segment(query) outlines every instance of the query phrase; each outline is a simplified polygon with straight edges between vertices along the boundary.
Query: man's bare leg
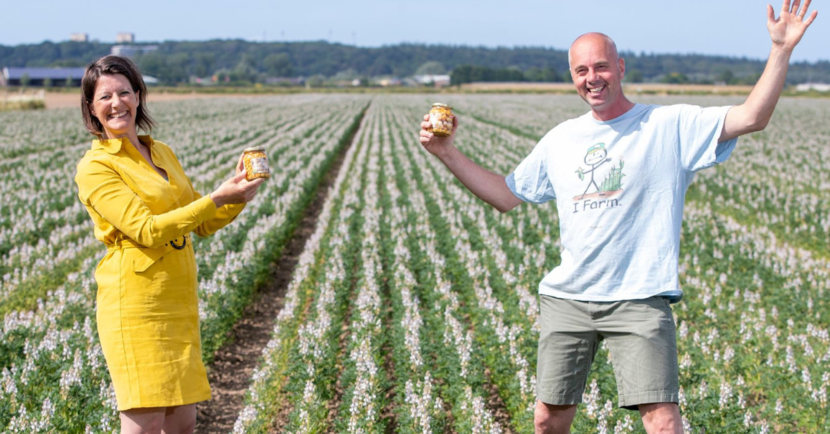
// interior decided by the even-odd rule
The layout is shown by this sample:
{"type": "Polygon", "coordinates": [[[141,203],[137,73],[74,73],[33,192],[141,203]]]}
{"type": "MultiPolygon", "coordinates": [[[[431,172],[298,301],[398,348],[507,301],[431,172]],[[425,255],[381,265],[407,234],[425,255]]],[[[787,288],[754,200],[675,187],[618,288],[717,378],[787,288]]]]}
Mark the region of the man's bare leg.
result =
{"type": "Polygon", "coordinates": [[[555,405],[547,404],[537,400],[537,404],[535,410],[535,434],[566,434],[570,433],[570,427],[575,416],[577,405],[555,405]]]}
{"type": "Polygon", "coordinates": [[[674,403],[654,403],[652,404],[642,404],[638,406],[642,417],[643,424],[648,434],[683,434],[682,421],[679,411],[678,405],[674,403]]]}

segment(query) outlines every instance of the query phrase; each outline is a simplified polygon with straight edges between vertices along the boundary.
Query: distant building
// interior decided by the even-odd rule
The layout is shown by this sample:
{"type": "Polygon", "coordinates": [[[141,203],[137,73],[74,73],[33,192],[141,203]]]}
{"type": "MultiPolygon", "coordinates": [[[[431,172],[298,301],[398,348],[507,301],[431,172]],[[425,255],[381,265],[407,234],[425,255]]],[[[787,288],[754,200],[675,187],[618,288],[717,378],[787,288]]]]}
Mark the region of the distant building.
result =
{"type": "Polygon", "coordinates": [[[264,80],[266,84],[277,85],[300,85],[300,86],[305,84],[305,77],[268,77],[264,80]]]}
{"type": "Polygon", "coordinates": [[[85,68],[41,68],[19,67],[4,67],[0,76],[0,86],[18,86],[22,85],[24,81],[28,80],[27,86],[43,86],[48,79],[53,87],[65,87],[69,81],[73,87],[80,87],[85,70],[85,68]]]}
{"type": "Polygon", "coordinates": [[[450,86],[450,75],[441,75],[431,74],[429,75],[417,75],[413,77],[418,83],[423,85],[432,84],[436,86],[450,86]]]}
{"type": "Polygon", "coordinates": [[[820,83],[804,83],[796,85],[796,90],[802,92],[811,91],[809,90],[814,90],[822,92],[826,92],[830,91],[830,84],[820,83]]]}
{"type": "Polygon", "coordinates": [[[88,42],[89,38],[87,33],[72,33],[70,36],[70,41],[81,42],[88,42]]]}
{"type": "Polygon", "coordinates": [[[119,45],[116,45],[111,47],[111,54],[114,55],[126,57],[133,57],[139,54],[142,54],[158,50],[158,46],[153,45],[147,46],[119,45]]]}
{"type": "Polygon", "coordinates": [[[121,32],[117,34],[116,39],[116,43],[121,44],[130,44],[135,43],[135,37],[134,33],[126,32],[121,32]]]}
{"type": "MultiPolygon", "coordinates": [[[[85,68],[41,68],[19,67],[4,67],[0,73],[0,86],[21,86],[25,76],[28,81],[27,86],[38,87],[44,86],[47,79],[51,81],[51,86],[56,87],[65,87],[69,81],[73,87],[80,87],[85,72],[85,68]]],[[[158,84],[158,80],[152,76],[143,75],[144,82],[148,85],[153,85],[158,84]]]]}
{"type": "Polygon", "coordinates": [[[377,84],[383,87],[398,86],[400,86],[404,84],[404,83],[401,79],[394,77],[390,78],[383,78],[376,81],[377,84]]]}

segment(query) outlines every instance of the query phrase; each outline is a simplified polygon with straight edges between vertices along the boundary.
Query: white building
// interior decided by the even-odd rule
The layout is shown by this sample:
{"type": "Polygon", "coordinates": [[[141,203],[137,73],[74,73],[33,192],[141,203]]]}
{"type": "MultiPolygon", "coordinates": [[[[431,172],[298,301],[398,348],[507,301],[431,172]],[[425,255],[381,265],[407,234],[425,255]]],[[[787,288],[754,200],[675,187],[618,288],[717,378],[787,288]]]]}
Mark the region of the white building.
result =
{"type": "Polygon", "coordinates": [[[796,85],[796,90],[800,92],[804,92],[814,90],[822,92],[826,92],[830,91],[830,84],[820,83],[805,83],[796,85]]]}
{"type": "Polygon", "coordinates": [[[88,34],[86,33],[72,33],[70,36],[70,41],[81,42],[88,42],[88,34]]]}
{"type": "Polygon", "coordinates": [[[121,32],[117,34],[116,39],[116,43],[121,44],[131,44],[135,42],[135,37],[134,33],[126,32],[121,32]]]}
{"type": "Polygon", "coordinates": [[[153,45],[147,46],[123,45],[116,45],[111,47],[111,52],[110,54],[119,56],[128,57],[133,57],[139,54],[142,54],[158,50],[158,46],[153,45]]]}
{"type": "Polygon", "coordinates": [[[417,75],[413,77],[417,82],[423,85],[428,84],[433,84],[436,86],[446,86],[450,85],[450,75],[441,75],[432,74],[428,75],[417,75]]]}

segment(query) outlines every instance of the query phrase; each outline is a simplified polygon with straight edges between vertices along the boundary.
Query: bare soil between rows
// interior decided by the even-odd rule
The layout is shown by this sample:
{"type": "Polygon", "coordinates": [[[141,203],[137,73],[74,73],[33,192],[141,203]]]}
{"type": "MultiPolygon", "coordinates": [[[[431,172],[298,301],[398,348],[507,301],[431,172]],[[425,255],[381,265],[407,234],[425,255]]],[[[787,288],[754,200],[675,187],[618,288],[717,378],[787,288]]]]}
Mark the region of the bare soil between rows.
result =
{"type": "Polygon", "coordinates": [[[212,400],[197,404],[197,434],[210,434],[227,433],[233,430],[233,426],[244,405],[244,399],[254,371],[259,364],[262,351],[270,339],[276,317],[284,305],[284,299],[295,268],[306,243],[315,230],[319,216],[330,188],[336,179],[347,153],[353,142],[353,138],[335,159],[318,187],[316,195],[305,211],[304,216],[277,262],[271,266],[270,277],[267,284],[261,288],[230,333],[229,343],[218,350],[210,367],[208,376],[212,391],[212,400]]]}

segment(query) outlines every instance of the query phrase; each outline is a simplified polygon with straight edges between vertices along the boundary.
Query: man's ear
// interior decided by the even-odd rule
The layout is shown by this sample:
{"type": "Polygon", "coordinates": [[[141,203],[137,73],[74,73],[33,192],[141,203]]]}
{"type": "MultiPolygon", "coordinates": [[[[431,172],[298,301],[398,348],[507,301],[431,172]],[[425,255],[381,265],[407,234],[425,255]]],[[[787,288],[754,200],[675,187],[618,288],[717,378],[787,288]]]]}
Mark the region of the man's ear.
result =
{"type": "Polygon", "coordinates": [[[625,73],[625,62],[623,58],[619,58],[620,79],[620,80],[624,79],[625,73]]]}

